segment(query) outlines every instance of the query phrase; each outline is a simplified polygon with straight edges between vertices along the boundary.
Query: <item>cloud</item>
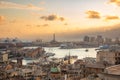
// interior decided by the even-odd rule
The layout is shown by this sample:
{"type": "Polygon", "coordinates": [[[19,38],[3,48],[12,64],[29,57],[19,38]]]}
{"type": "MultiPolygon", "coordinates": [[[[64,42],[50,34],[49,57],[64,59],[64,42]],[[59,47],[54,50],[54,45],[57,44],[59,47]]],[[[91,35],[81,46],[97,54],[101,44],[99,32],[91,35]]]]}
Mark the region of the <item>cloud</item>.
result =
{"type": "Polygon", "coordinates": [[[5,17],[4,16],[0,16],[0,24],[1,24],[5,21],[5,17]]]}
{"type": "Polygon", "coordinates": [[[52,14],[52,15],[45,16],[41,16],[40,18],[45,20],[48,21],[53,21],[57,20],[64,21],[65,19],[66,18],[62,17],[52,14]]]}
{"type": "Polygon", "coordinates": [[[59,20],[64,21],[65,19],[63,17],[59,17],[59,20]]]}
{"type": "Polygon", "coordinates": [[[85,13],[88,15],[88,18],[93,19],[100,19],[101,17],[99,12],[95,11],[92,11],[90,10],[85,13]]]}
{"type": "Polygon", "coordinates": [[[50,25],[47,24],[43,24],[45,25],[41,25],[45,27],[50,25]]]}
{"type": "Polygon", "coordinates": [[[120,6],[120,0],[111,0],[108,2],[116,4],[118,6],[120,6]]]}
{"type": "Polygon", "coordinates": [[[120,18],[117,16],[106,16],[105,20],[118,20],[120,18]]]}
{"type": "Polygon", "coordinates": [[[43,8],[38,7],[33,5],[33,4],[24,5],[11,2],[4,1],[0,1],[0,8],[4,8],[5,9],[9,8],[16,9],[21,9],[34,10],[43,10],[43,8]]]}
{"type": "Polygon", "coordinates": [[[48,24],[45,24],[41,25],[35,25],[38,27],[46,27],[50,25],[48,24]]]}

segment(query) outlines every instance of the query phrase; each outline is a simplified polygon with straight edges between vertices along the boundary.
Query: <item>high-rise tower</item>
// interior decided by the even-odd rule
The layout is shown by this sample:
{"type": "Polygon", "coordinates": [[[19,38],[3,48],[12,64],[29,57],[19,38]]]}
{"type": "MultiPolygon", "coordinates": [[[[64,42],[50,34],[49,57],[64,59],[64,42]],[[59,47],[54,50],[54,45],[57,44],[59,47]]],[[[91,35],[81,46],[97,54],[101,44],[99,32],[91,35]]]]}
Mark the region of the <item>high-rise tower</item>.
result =
{"type": "Polygon", "coordinates": [[[55,32],[53,35],[53,42],[56,42],[55,37],[55,32]]]}
{"type": "Polygon", "coordinates": [[[57,41],[56,40],[55,33],[53,34],[53,38],[51,42],[52,43],[56,43],[57,41]]]}

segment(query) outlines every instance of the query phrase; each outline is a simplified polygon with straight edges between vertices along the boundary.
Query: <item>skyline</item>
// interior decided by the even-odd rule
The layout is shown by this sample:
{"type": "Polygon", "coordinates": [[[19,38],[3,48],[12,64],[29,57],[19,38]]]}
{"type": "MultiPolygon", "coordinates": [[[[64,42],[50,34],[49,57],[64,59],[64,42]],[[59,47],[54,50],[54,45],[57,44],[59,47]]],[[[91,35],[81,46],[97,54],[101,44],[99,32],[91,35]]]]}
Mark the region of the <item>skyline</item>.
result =
{"type": "Polygon", "coordinates": [[[94,0],[75,0],[77,1],[69,0],[51,0],[53,1],[47,0],[0,0],[0,38],[11,37],[9,38],[17,37],[21,39],[25,39],[26,40],[31,39],[29,40],[40,39],[46,39],[44,40],[50,39],[53,33],[57,34],[62,40],[70,39],[72,40],[81,38],[82,35],[99,35],[97,34],[104,35],[110,37],[115,37],[120,35],[120,0],[98,0],[100,1],[94,0]],[[114,31],[114,35],[113,33],[114,31]]]}

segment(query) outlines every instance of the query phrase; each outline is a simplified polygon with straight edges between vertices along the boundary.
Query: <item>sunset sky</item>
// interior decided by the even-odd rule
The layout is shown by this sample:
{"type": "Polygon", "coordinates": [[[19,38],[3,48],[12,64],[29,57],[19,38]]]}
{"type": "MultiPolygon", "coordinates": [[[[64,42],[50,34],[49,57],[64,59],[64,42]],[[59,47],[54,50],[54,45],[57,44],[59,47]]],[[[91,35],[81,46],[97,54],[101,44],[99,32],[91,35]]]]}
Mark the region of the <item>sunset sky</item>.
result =
{"type": "Polygon", "coordinates": [[[97,31],[102,31],[106,32],[113,29],[118,28],[120,27],[120,0],[0,0],[0,38],[5,38],[7,37],[12,38],[17,37],[21,39],[29,40],[40,39],[47,40],[51,40],[51,37],[54,32],[57,35],[58,39],[62,39],[64,40],[71,39],[75,40],[75,38],[80,38],[80,34],[81,35],[87,32],[88,34],[97,31]]]}

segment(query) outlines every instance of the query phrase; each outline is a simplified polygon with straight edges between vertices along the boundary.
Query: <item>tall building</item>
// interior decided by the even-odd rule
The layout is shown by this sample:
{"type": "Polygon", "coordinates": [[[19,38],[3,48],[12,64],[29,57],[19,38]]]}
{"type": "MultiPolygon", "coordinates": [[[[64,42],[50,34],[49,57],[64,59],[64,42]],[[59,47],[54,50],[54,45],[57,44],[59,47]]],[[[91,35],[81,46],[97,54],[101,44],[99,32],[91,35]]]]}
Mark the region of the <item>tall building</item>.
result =
{"type": "Polygon", "coordinates": [[[90,37],[90,42],[95,42],[95,37],[90,37]]]}
{"type": "Polygon", "coordinates": [[[118,37],[116,37],[115,42],[117,45],[118,43],[119,45],[120,41],[118,37]]]}
{"type": "Polygon", "coordinates": [[[105,38],[105,41],[104,42],[109,44],[110,42],[111,44],[112,40],[111,38],[105,38]]]}
{"type": "Polygon", "coordinates": [[[104,42],[104,38],[100,35],[98,35],[96,39],[96,42],[99,44],[97,45],[102,45],[104,42]]]}
{"type": "Polygon", "coordinates": [[[55,37],[55,32],[53,35],[53,41],[56,42],[55,37]]]}
{"type": "Polygon", "coordinates": [[[55,33],[53,34],[53,38],[51,42],[52,43],[56,43],[57,42],[56,39],[55,33]]]}
{"type": "Polygon", "coordinates": [[[89,36],[85,36],[83,40],[85,42],[89,42],[90,40],[89,36]]]}

